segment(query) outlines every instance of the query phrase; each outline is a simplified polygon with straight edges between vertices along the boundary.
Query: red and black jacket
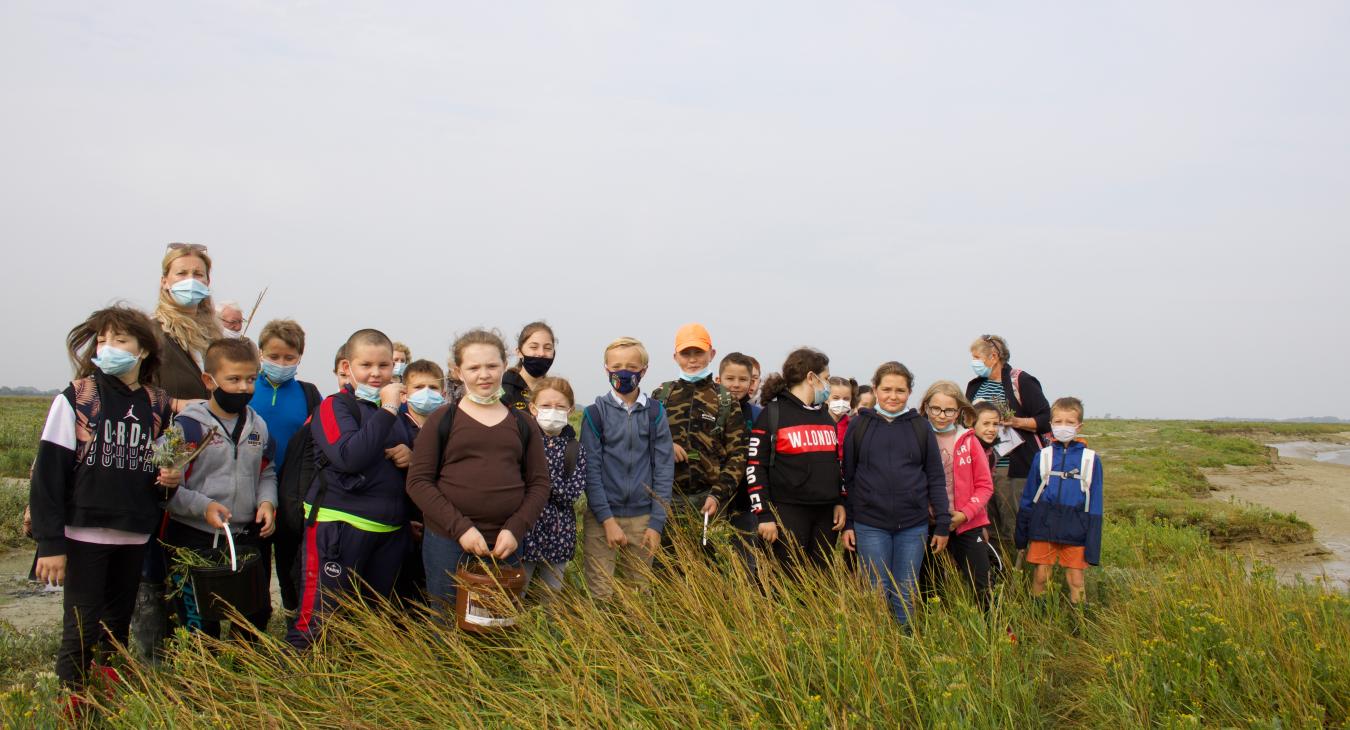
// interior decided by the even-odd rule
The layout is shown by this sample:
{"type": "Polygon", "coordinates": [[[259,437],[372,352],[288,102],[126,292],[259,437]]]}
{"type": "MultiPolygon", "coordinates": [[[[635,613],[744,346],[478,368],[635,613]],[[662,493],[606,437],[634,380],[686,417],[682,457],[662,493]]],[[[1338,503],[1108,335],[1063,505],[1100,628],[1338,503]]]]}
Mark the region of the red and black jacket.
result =
{"type": "Polygon", "coordinates": [[[750,508],[761,523],[775,521],[768,505],[775,503],[802,505],[838,505],[844,503],[836,424],[823,406],[808,406],[786,390],[763,408],[751,431],[746,482],[750,508]]]}

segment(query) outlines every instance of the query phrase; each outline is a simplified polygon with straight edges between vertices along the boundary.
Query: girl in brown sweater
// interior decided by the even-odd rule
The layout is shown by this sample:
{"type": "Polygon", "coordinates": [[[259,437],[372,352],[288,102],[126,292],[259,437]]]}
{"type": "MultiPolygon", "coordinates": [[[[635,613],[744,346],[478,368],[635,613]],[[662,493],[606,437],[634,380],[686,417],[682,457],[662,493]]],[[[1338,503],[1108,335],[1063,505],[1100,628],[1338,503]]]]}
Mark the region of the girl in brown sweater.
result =
{"type": "Polygon", "coordinates": [[[407,477],[407,491],[424,515],[423,557],[427,574],[427,591],[430,598],[455,602],[454,574],[461,561],[474,556],[519,565],[519,542],[532,527],[549,498],[550,480],[542,434],[532,418],[502,404],[502,379],[506,364],[505,346],[497,334],[477,329],[458,338],[453,347],[454,376],[465,384],[466,393],[458,403],[447,404],[431,414],[416,439],[407,477]],[[442,421],[451,418],[448,438],[441,439],[442,421]]]}

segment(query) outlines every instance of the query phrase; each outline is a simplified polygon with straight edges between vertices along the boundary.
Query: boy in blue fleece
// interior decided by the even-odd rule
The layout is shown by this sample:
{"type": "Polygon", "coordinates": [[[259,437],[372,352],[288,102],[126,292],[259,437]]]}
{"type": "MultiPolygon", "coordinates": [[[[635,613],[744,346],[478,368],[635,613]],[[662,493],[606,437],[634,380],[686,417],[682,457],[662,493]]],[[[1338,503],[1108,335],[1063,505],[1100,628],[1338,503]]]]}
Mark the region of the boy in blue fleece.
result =
{"type": "Polygon", "coordinates": [[[306,519],[301,558],[302,574],[300,609],[286,639],[296,649],[308,648],[338,594],[350,592],[362,581],[380,596],[390,596],[408,548],[407,502],[404,477],[411,453],[404,429],[398,428],[403,386],[393,381],[393,342],[379,330],[363,329],[349,337],[340,369],[351,381],[342,392],[324,399],[310,425],[321,471],[310,487],[304,507],[306,519]]]}
{"type": "Polygon", "coordinates": [[[1026,550],[1026,561],[1036,566],[1032,588],[1032,596],[1043,596],[1055,562],[1064,567],[1072,604],[1084,602],[1084,577],[1087,566],[1099,564],[1102,534],[1103,498],[1103,469],[1096,453],[1077,437],[1083,421],[1083,406],[1079,398],[1059,398],[1051,407],[1051,426],[1054,442],[1035,454],[1022,495],[1016,524],[1015,543],[1018,550],[1026,550]]]}
{"type": "Polygon", "coordinates": [[[587,583],[595,598],[606,599],[612,596],[616,559],[624,563],[626,577],[641,589],[647,582],[643,566],[650,566],[655,551],[659,548],[673,487],[674,459],[671,431],[660,403],[643,395],[638,388],[650,360],[640,340],[624,337],[613,341],[605,350],[605,365],[613,390],[585,409],[580,440],[587,456],[585,489],[589,507],[585,514],[583,551],[587,583]]]}

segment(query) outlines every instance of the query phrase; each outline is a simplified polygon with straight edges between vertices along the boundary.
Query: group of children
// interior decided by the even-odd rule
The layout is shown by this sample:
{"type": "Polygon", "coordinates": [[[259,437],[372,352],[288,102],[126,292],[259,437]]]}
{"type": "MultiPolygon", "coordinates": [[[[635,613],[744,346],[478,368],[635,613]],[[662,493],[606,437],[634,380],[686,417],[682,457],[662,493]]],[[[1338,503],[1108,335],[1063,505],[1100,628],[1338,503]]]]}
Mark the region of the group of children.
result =
{"type": "MultiPolygon", "coordinates": [[[[577,552],[577,499],[585,493],[581,542],[586,586],[601,601],[614,595],[616,577],[641,588],[675,521],[726,519],[736,528],[738,551],[752,566],[769,554],[793,574],[827,565],[838,539],[887,598],[897,621],[906,624],[921,573],[946,551],[985,605],[1003,544],[989,532],[1001,433],[1010,423],[1003,403],[974,402],[950,380],[933,383],[911,409],[914,375],[899,361],[880,365],[867,388],[831,374],[827,355],[809,348],[795,349],[761,387],[759,361],[736,351],[717,360],[711,336],[701,324],[686,325],[675,334],[673,358],[679,376],[644,393],[650,354],[636,338],[616,338],[602,354],[610,389],[579,412],[569,381],[549,375],[557,344],[551,327],[539,321],[523,328],[512,353],[496,333],[474,329],[453,342],[449,374],[372,328],[352,333],[335,360],[339,391],[326,397],[295,377],[305,349],[304,330],[288,319],[267,323],[257,341],[228,337],[211,343],[201,364],[207,400],[176,402],[151,383],[160,357],[152,321],[136,310],[117,306],[96,312],[67,338],[77,378],[52,404],[36,460],[30,497],[39,579],[66,585],[65,630],[57,666],[62,681],[82,685],[101,640],[122,641],[149,541],[162,541],[168,555],[211,548],[223,531],[275,558],[291,647],[306,650],[341,596],[359,589],[444,609],[456,599],[455,570],[467,560],[486,559],[524,568],[530,591],[544,599],[563,589],[565,568],[577,552]],[[154,466],[154,445],[175,421],[189,447],[207,442],[186,469],[154,466]]],[[[1083,600],[1082,570],[1100,556],[1101,463],[1076,435],[1084,417],[1080,401],[1063,397],[1050,407],[1050,437],[1035,448],[1015,516],[1014,544],[1037,567],[1032,592],[1041,593],[1056,561],[1065,567],[1073,601],[1083,600]]],[[[221,626],[202,619],[189,585],[175,590],[180,624],[215,636],[221,626]]],[[[266,629],[271,609],[247,617],[255,632],[266,629]]]]}

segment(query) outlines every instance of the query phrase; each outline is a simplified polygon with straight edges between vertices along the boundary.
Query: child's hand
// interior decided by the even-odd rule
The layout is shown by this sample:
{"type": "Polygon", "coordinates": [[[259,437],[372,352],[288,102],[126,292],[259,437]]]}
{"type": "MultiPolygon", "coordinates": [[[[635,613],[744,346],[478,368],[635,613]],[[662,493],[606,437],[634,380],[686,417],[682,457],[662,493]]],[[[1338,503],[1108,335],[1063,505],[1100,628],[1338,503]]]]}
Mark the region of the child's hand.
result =
{"type": "Polygon", "coordinates": [[[424,523],[416,521],[410,521],[409,527],[412,538],[419,543],[423,538],[424,530],[424,523]]]}
{"type": "Polygon", "coordinates": [[[778,529],[775,522],[767,522],[758,524],[757,533],[759,537],[768,543],[774,543],[778,538],[778,529]]]}
{"type": "Polygon", "coordinates": [[[167,487],[176,487],[181,485],[183,481],[183,476],[180,470],[168,468],[160,468],[157,482],[160,486],[167,487]]]}
{"type": "Polygon", "coordinates": [[[397,468],[406,469],[409,465],[412,452],[410,448],[404,444],[399,444],[395,446],[385,450],[386,458],[390,459],[397,468]]]}
{"type": "Polygon", "coordinates": [[[716,514],[718,507],[718,502],[716,498],[710,495],[706,498],[701,510],[701,513],[710,517],[716,514]]]}
{"type": "Polygon", "coordinates": [[[843,532],[842,537],[842,543],[847,550],[851,552],[856,552],[856,535],[854,530],[848,529],[843,532]]]}
{"type": "Polygon", "coordinates": [[[275,530],[275,508],[271,502],[262,502],[259,506],[255,515],[255,522],[262,523],[262,527],[259,533],[261,537],[266,538],[271,536],[275,530]]]}
{"type": "Polygon", "coordinates": [[[839,531],[843,530],[846,524],[846,509],[841,505],[835,505],[833,512],[833,525],[832,529],[835,531],[839,531]]]}
{"type": "Polygon", "coordinates": [[[951,514],[951,527],[954,529],[965,523],[968,519],[964,513],[959,511],[953,511],[951,514]]]}
{"type": "Polygon", "coordinates": [[[940,554],[945,548],[949,540],[949,536],[940,536],[934,535],[930,540],[930,546],[934,554],[940,554]]]}
{"type": "Polygon", "coordinates": [[[674,459],[676,463],[682,463],[686,462],[688,458],[687,453],[684,448],[677,444],[673,444],[674,459]]]}
{"type": "Polygon", "coordinates": [[[459,538],[460,547],[467,553],[477,556],[486,556],[490,553],[484,537],[476,528],[472,527],[459,538]]]}
{"type": "Polygon", "coordinates": [[[67,557],[64,555],[37,558],[35,573],[38,580],[50,585],[63,586],[66,569],[67,557]]]}
{"type": "Polygon", "coordinates": [[[513,534],[508,530],[503,529],[499,533],[491,554],[495,559],[504,560],[516,551],[518,543],[513,534]]]}
{"type": "Polygon", "coordinates": [[[223,505],[217,502],[211,502],[206,508],[204,514],[204,518],[207,524],[212,527],[218,529],[228,529],[228,524],[232,516],[229,510],[223,505]]]}
{"type": "Polygon", "coordinates": [[[616,519],[611,517],[604,522],[605,535],[607,544],[612,550],[629,545],[627,536],[619,525],[616,519]]]}
{"type": "Polygon", "coordinates": [[[399,406],[404,390],[403,385],[399,383],[391,383],[381,388],[379,395],[382,407],[392,405],[399,406]]]}
{"type": "Polygon", "coordinates": [[[654,554],[659,550],[661,542],[661,534],[655,530],[647,528],[643,534],[642,543],[643,549],[649,554],[654,554]]]}

